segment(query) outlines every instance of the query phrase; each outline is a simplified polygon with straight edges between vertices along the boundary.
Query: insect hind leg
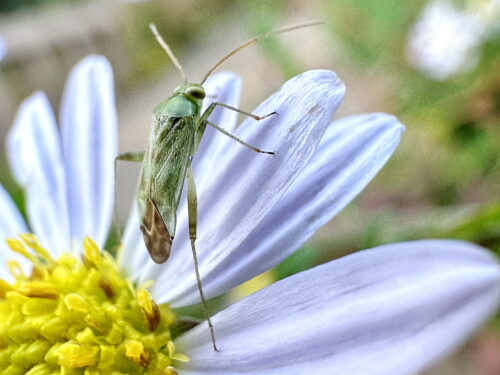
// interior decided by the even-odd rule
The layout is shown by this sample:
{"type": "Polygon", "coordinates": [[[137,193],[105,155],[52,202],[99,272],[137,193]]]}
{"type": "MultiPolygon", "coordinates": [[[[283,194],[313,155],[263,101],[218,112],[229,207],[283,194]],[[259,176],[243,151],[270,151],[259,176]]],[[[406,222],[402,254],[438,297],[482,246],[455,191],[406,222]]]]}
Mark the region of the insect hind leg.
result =
{"type": "Polygon", "coordinates": [[[187,186],[187,190],[189,233],[193,258],[198,288],[200,296],[203,306],[210,331],[213,348],[216,351],[218,351],[216,344],[214,327],[209,316],[208,305],[204,295],[198,262],[195,242],[196,240],[197,216],[197,198],[195,184],[191,166],[189,166],[186,173],[187,186]]]}

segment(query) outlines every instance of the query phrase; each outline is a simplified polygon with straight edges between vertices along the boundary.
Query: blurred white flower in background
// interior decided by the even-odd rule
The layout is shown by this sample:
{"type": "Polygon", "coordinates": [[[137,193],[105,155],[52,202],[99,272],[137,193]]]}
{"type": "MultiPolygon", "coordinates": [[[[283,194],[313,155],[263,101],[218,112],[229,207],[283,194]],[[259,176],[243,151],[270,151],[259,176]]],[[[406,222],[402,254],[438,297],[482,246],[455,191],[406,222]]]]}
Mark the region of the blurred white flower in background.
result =
{"type": "Polygon", "coordinates": [[[437,0],[427,3],[410,33],[407,52],[410,63],[430,77],[437,80],[444,80],[456,74],[469,71],[475,67],[479,58],[479,48],[484,39],[499,29],[500,1],[496,0],[470,0],[461,8],[448,0],[437,0]]]}

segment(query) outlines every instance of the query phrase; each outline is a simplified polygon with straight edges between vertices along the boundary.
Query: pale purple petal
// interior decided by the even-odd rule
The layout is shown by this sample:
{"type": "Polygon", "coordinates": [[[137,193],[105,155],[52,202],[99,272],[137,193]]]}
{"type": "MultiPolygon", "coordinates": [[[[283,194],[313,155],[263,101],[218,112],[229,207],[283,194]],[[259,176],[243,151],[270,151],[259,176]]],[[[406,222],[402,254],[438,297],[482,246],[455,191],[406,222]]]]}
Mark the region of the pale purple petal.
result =
{"type": "Polygon", "coordinates": [[[19,211],[11,198],[4,188],[0,184],[0,239],[11,237],[15,237],[19,234],[27,232],[27,228],[25,223],[19,211]]]}
{"type": "Polygon", "coordinates": [[[31,227],[43,245],[48,247],[56,254],[70,249],[66,191],[64,166],[62,159],[60,140],[54,116],[46,96],[39,91],[22,103],[16,117],[15,122],[7,137],[7,149],[12,172],[17,181],[24,189],[26,196],[26,205],[31,227]]]}
{"type": "Polygon", "coordinates": [[[143,236],[140,230],[140,221],[138,215],[138,206],[136,201],[134,200],[130,213],[122,240],[123,246],[122,253],[119,254],[118,261],[122,269],[125,273],[133,278],[135,273],[140,273],[143,268],[143,265],[150,259],[149,254],[145,246],[143,236]]]}
{"type": "Polygon", "coordinates": [[[497,308],[500,301],[500,268],[495,257],[479,247],[464,242],[440,240],[428,240],[388,245],[357,253],[312,269],[276,283],[244,299],[213,317],[219,352],[213,351],[207,326],[202,324],[176,340],[176,348],[190,357],[190,361],[180,369],[184,375],[207,374],[309,374],[313,372],[320,374],[399,375],[414,374],[431,365],[463,343],[497,308]]]}
{"type": "MultiPolygon", "coordinates": [[[[204,274],[204,292],[209,298],[221,294],[263,272],[273,267],[293,252],[360,193],[387,161],[399,143],[400,136],[404,128],[394,116],[374,113],[348,117],[334,122],[328,129],[312,159],[304,170],[279,202],[245,240],[245,241],[208,274],[204,274]]],[[[192,296],[190,300],[196,300],[198,292],[196,288],[191,288],[192,296]]]]}
{"type": "MultiPolygon", "coordinates": [[[[256,109],[254,113],[262,115],[277,111],[278,114],[261,121],[247,120],[235,131],[235,135],[262,149],[275,151],[275,156],[258,154],[231,140],[232,144],[214,163],[217,167],[213,169],[211,179],[198,190],[198,251],[202,275],[206,274],[244,240],[276,203],[307,164],[316,148],[344,94],[344,85],[333,72],[318,70],[304,73],[285,83],[278,92],[256,109]]],[[[151,263],[144,269],[141,278],[157,280],[153,290],[159,302],[168,301],[176,305],[180,296],[195,283],[187,234],[186,218],[181,216],[177,236],[174,241],[171,258],[165,266],[156,266],[151,263]]]]}
{"type": "Polygon", "coordinates": [[[104,245],[109,229],[113,211],[114,161],[117,151],[117,125],[112,72],[109,62],[103,56],[89,56],[77,64],[69,76],[61,107],[61,126],[68,190],[69,214],[71,222],[71,235],[79,244],[84,236],[91,236],[100,246],[104,245]]]}
{"type": "Polygon", "coordinates": [[[6,238],[15,238],[20,234],[28,232],[26,225],[19,211],[10,197],[1,184],[0,187],[0,278],[6,279],[10,279],[6,262],[6,260],[14,258],[21,262],[23,258],[18,256],[14,253],[10,251],[5,241],[6,238]]]}

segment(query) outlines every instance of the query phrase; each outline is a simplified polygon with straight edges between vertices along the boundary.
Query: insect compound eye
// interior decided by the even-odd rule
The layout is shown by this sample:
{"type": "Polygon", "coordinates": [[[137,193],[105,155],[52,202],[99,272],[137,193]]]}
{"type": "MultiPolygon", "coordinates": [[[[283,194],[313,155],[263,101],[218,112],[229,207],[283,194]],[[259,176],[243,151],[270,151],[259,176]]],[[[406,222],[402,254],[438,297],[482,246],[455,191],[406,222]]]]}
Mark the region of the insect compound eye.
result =
{"type": "Polygon", "coordinates": [[[189,87],[184,93],[196,99],[204,99],[205,97],[205,92],[202,88],[196,87],[189,87]]]}

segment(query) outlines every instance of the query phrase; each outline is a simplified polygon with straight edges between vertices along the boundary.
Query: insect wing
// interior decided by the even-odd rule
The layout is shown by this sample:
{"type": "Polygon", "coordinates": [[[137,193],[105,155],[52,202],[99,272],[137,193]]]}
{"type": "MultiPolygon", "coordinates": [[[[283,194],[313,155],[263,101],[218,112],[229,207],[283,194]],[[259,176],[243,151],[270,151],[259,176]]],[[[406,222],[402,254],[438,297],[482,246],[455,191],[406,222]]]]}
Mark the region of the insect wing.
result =
{"type": "Polygon", "coordinates": [[[141,174],[141,181],[138,196],[142,218],[142,229],[146,245],[153,260],[163,262],[167,260],[170,251],[171,241],[175,235],[176,225],[176,215],[187,169],[193,152],[195,131],[195,116],[189,116],[177,118],[155,116],[150,144],[146,153],[141,174]]]}

